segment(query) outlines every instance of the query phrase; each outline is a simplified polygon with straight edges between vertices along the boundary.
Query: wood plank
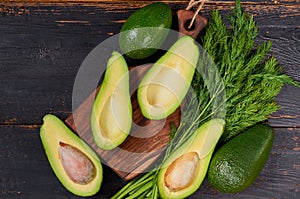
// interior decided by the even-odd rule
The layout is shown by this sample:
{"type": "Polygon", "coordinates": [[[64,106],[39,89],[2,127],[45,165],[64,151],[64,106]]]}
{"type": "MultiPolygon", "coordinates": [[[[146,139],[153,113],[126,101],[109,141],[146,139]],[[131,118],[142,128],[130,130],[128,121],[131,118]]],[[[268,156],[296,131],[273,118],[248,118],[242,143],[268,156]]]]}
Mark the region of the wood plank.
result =
{"type": "MultiPolygon", "coordinates": [[[[134,11],[127,4],[127,10],[121,13],[117,12],[109,12],[96,6],[78,7],[61,7],[53,6],[27,7],[30,13],[24,14],[11,15],[2,10],[0,20],[0,65],[1,69],[0,78],[0,111],[6,113],[0,115],[0,124],[23,124],[40,123],[43,115],[50,112],[56,114],[62,118],[66,118],[72,110],[72,91],[77,72],[86,55],[96,46],[112,34],[118,33],[124,20],[134,11]],[[88,25],[80,22],[89,21],[88,25]]],[[[300,82],[299,71],[299,41],[300,29],[297,24],[300,20],[299,9],[295,7],[291,8],[284,12],[284,5],[277,9],[275,4],[269,9],[262,4],[261,9],[255,8],[256,14],[255,18],[260,29],[260,35],[257,41],[272,40],[274,44],[272,51],[279,61],[285,67],[284,71],[300,82]]],[[[294,126],[299,126],[300,122],[299,114],[299,90],[288,86],[283,88],[282,93],[277,97],[278,102],[282,107],[282,111],[277,112],[270,120],[272,125],[285,127],[294,126]]],[[[91,88],[86,94],[86,98],[95,88],[91,88]]],[[[14,8],[17,10],[22,8],[14,8]]]]}
{"type": "MultiPolygon", "coordinates": [[[[23,125],[0,125],[0,172],[1,176],[0,181],[0,197],[13,199],[16,198],[43,198],[48,199],[59,198],[79,198],[68,192],[59,182],[52,171],[45,154],[39,136],[39,126],[23,125]]],[[[266,165],[261,174],[251,187],[243,192],[238,194],[227,194],[219,193],[212,188],[206,180],[200,189],[189,198],[193,199],[200,198],[278,198],[285,198],[294,199],[298,198],[300,189],[299,181],[300,175],[300,128],[275,128],[275,139],[271,155],[266,165]]],[[[125,183],[111,170],[104,165],[104,180],[100,192],[91,198],[109,198],[121,188],[125,183]]]]}
{"type": "MultiPolygon", "coordinates": [[[[0,65],[1,69],[0,78],[0,111],[5,113],[0,115],[0,123],[9,124],[22,124],[41,123],[42,116],[46,113],[53,113],[65,119],[72,112],[72,91],[77,72],[86,55],[99,43],[109,37],[108,32],[119,30],[120,25],[110,22],[109,18],[116,18],[115,14],[111,15],[98,11],[97,16],[99,17],[91,27],[84,24],[67,24],[60,26],[61,22],[55,22],[63,19],[61,11],[57,11],[49,16],[48,13],[37,13],[32,15],[16,17],[14,16],[0,17],[0,65]],[[103,21],[107,21],[106,25],[103,21]]],[[[79,11],[72,14],[71,8],[69,11],[72,18],[89,18],[86,12],[83,16],[79,11]]],[[[91,88],[86,97],[92,92],[93,88],[91,88]]]]}
{"type": "MultiPolygon", "coordinates": [[[[273,42],[273,46],[271,50],[270,55],[274,56],[278,59],[279,63],[283,68],[283,72],[289,75],[295,79],[299,84],[300,80],[300,29],[285,29],[284,32],[281,28],[275,29],[276,28],[270,29],[265,27],[261,27],[259,36],[257,40],[261,42],[269,40],[273,42]]],[[[280,93],[276,98],[276,102],[279,104],[280,108],[276,113],[272,114],[269,118],[269,122],[272,126],[281,127],[300,127],[300,94],[299,89],[289,85],[285,85],[282,89],[280,93]]]]}
{"type": "MultiPolygon", "coordinates": [[[[36,11],[41,12],[52,12],[56,9],[47,9],[47,7],[68,8],[72,7],[75,10],[79,8],[88,8],[93,7],[93,9],[101,9],[107,12],[113,12],[121,14],[123,13],[130,12],[137,9],[154,2],[155,1],[149,0],[138,1],[130,0],[120,0],[122,1],[114,0],[111,1],[107,0],[83,0],[79,1],[65,0],[62,1],[58,0],[37,0],[39,1],[31,0],[21,0],[17,1],[8,1],[0,6],[0,11],[4,12],[8,15],[26,15],[36,11]],[[39,8],[35,10],[32,10],[32,7],[39,8]]],[[[274,12],[281,13],[283,17],[291,15],[290,11],[298,9],[300,3],[299,0],[294,1],[286,0],[282,0],[279,2],[273,1],[255,0],[250,1],[242,1],[243,7],[251,14],[255,15],[261,13],[265,14],[274,12]]],[[[208,1],[205,5],[202,11],[205,13],[212,9],[225,10],[229,10],[233,8],[235,4],[235,1],[208,1]]],[[[166,0],[167,1],[162,0],[161,2],[168,4],[173,10],[181,9],[185,9],[188,4],[188,0],[176,0],[178,1],[166,0]]],[[[293,16],[298,16],[297,14],[293,16]]]]}
{"type": "MultiPolygon", "coordinates": [[[[26,3],[32,4],[39,5],[47,3],[56,4],[56,3],[67,4],[73,4],[88,5],[100,3],[120,3],[120,2],[124,3],[128,3],[133,2],[137,3],[137,1],[135,0],[6,0],[5,3],[8,4],[12,3],[17,4],[26,3]]],[[[295,4],[300,3],[300,1],[298,0],[292,0],[294,1],[286,0],[282,0],[279,2],[260,0],[242,0],[242,3],[246,5],[261,4],[281,4],[279,3],[295,4]]],[[[222,0],[220,1],[212,0],[205,3],[209,5],[212,4],[220,4],[224,5],[228,4],[231,5],[235,3],[235,1],[233,0],[222,0]]],[[[162,2],[167,3],[186,4],[190,1],[188,0],[155,0],[155,2],[162,2]]],[[[140,0],[139,2],[147,3],[148,4],[154,2],[154,0],[140,0]]]]}

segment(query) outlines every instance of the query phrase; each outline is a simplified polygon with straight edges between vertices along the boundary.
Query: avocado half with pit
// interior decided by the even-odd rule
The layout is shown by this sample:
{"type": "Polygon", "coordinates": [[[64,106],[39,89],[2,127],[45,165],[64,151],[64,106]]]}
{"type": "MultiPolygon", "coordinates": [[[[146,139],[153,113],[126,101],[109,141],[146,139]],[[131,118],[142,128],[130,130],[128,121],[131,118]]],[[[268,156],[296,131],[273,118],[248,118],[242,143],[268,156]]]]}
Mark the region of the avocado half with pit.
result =
{"type": "Polygon", "coordinates": [[[196,191],[200,186],[204,179],[206,175],[209,164],[215,147],[219,139],[223,132],[225,123],[224,119],[213,119],[200,126],[192,136],[179,148],[170,156],[167,159],[163,164],[159,172],[158,177],[158,186],[159,192],[162,198],[174,199],[178,199],[187,197],[196,191]]]}
{"type": "Polygon", "coordinates": [[[138,103],[142,113],[146,118],[155,120],[164,119],[174,112],[180,105],[186,94],[190,86],[199,56],[199,49],[193,38],[189,36],[183,36],[173,44],[169,50],[151,67],[142,80],[138,87],[137,94],[138,103]]]}
{"type": "Polygon", "coordinates": [[[89,196],[93,195],[99,191],[103,178],[101,162],[95,152],[82,140],[75,134],[59,119],[55,116],[49,114],[43,117],[43,124],[40,130],[40,135],[47,157],[54,172],[59,180],[67,190],[78,196],[89,196]]]}
{"type": "Polygon", "coordinates": [[[98,147],[104,150],[110,150],[118,146],[125,140],[129,133],[131,128],[132,120],[132,107],[130,98],[129,81],[129,75],[127,63],[123,57],[120,53],[113,51],[108,61],[106,70],[103,81],[101,85],[98,93],[94,102],[91,117],[91,127],[94,140],[98,147]]]}

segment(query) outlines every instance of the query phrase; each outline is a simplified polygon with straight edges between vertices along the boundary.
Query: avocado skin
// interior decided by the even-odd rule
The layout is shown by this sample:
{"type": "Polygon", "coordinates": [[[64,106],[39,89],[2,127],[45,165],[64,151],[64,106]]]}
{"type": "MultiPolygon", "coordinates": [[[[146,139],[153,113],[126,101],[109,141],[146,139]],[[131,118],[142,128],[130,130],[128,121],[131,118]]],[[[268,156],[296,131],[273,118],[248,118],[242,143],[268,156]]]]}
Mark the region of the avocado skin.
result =
{"type": "Polygon", "coordinates": [[[213,157],[208,170],[208,180],[212,187],[221,192],[230,193],[237,193],[243,191],[251,185],[259,175],[265,164],[268,159],[274,140],[274,134],[273,130],[269,125],[257,124],[232,139],[219,148],[213,157]]]}
{"type": "Polygon", "coordinates": [[[143,59],[148,57],[155,53],[158,50],[165,40],[168,34],[172,24],[172,13],[170,8],[164,3],[160,2],[156,2],[148,5],[138,10],[131,15],[126,21],[123,25],[119,37],[119,41],[121,50],[126,53],[127,56],[133,59],[143,59]],[[152,28],[146,28],[150,26],[152,28]]]}

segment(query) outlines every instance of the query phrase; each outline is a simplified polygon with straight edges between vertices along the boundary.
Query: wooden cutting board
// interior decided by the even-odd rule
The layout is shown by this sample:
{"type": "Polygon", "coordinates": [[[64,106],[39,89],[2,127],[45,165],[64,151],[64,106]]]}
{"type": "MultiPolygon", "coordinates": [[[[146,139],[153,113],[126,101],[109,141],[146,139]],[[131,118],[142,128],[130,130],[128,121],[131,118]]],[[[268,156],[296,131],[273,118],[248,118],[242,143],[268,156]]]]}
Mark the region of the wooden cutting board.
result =
{"type": "MultiPolygon", "coordinates": [[[[131,91],[132,94],[131,99],[133,112],[132,117],[133,117],[132,128],[130,134],[124,142],[118,147],[109,151],[102,150],[95,145],[90,126],[90,120],[91,112],[94,100],[99,89],[98,87],[65,121],[66,124],[97,152],[103,163],[107,165],[111,168],[122,178],[126,180],[129,180],[135,177],[139,174],[145,171],[159,158],[168,142],[172,123],[176,126],[178,126],[180,121],[180,107],[174,113],[164,120],[149,120],[143,117],[138,104],[136,95],[136,91],[131,91]]],[[[142,65],[144,66],[131,67],[129,77],[130,75],[130,88],[136,88],[144,74],[152,65],[142,65]]]]}
{"type": "MultiPolygon", "coordinates": [[[[132,128],[130,134],[124,142],[118,147],[109,151],[105,151],[98,148],[94,142],[90,126],[90,119],[93,103],[99,89],[99,86],[81,105],[78,109],[65,120],[65,123],[93,148],[99,155],[103,163],[112,168],[122,179],[129,180],[146,171],[162,154],[167,144],[168,144],[171,130],[171,123],[178,127],[180,122],[180,116],[181,112],[179,107],[175,112],[165,119],[161,120],[149,120],[143,117],[138,104],[136,94],[136,90],[131,90],[132,95],[131,97],[133,116],[132,128]]],[[[185,10],[180,10],[176,13],[178,14],[179,37],[186,35],[192,36],[195,40],[199,33],[205,26],[207,22],[207,19],[200,15],[196,15],[195,22],[195,26],[193,29],[187,30],[185,26],[194,16],[194,12],[185,10]]],[[[144,75],[151,66],[151,64],[140,66],[130,68],[130,89],[137,88],[139,83],[144,75]]]]}

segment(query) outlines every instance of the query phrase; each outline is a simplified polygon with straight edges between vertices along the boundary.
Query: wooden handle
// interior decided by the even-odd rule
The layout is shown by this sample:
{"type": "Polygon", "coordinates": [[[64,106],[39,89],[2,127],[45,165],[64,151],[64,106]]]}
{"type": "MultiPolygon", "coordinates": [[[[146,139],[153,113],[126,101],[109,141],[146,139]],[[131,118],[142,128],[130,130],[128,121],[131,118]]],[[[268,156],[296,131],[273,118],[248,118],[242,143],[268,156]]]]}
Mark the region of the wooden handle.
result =
{"type": "Polygon", "coordinates": [[[188,27],[195,13],[193,11],[185,10],[179,10],[178,12],[177,10],[178,22],[180,35],[178,36],[180,37],[184,35],[188,35],[196,39],[196,38],[202,29],[206,26],[207,22],[207,19],[204,17],[200,15],[196,15],[196,17],[194,23],[190,29],[188,29],[188,27]]]}

